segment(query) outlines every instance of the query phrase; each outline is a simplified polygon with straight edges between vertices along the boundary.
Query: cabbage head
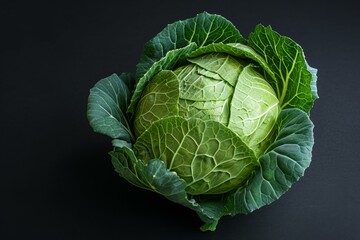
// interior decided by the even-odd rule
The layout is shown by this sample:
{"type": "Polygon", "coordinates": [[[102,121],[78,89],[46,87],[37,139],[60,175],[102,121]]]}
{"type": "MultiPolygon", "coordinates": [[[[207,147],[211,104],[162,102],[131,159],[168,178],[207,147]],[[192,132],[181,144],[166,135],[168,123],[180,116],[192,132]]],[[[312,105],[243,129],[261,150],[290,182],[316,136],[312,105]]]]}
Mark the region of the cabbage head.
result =
{"type": "Polygon", "coordinates": [[[309,117],[309,113],[317,97],[316,82],[316,70],[307,64],[301,47],[288,37],[281,36],[269,27],[258,25],[246,40],[231,23],[221,16],[204,12],[193,18],[170,24],[144,46],[144,51],[136,70],[136,77],[129,73],[115,74],[101,80],[91,89],[88,101],[88,120],[95,131],[111,137],[114,149],[110,153],[115,170],[124,178],[135,186],[156,192],[175,202],[194,210],[204,222],[201,230],[214,230],[220,218],[226,215],[246,214],[274,201],[289,189],[303,174],[310,163],[313,143],[313,125],[309,117]]]}

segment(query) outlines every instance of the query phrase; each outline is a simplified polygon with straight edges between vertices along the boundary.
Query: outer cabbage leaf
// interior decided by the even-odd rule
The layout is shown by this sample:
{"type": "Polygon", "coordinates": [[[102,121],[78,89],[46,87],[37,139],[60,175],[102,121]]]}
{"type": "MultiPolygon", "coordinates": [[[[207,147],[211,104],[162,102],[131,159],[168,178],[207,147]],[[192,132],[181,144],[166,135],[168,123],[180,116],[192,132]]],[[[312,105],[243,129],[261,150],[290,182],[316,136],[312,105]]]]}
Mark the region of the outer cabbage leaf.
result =
{"type": "Polygon", "coordinates": [[[119,140],[117,141],[113,140],[114,150],[110,152],[111,160],[116,172],[118,172],[120,176],[124,178],[129,182],[138,187],[150,190],[152,189],[150,185],[148,185],[146,179],[144,179],[143,173],[145,165],[142,162],[138,161],[130,146],[124,141],[119,140]]]}
{"type": "Polygon", "coordinates": [[[241,35],[234,25],[222,16],[203,12],[203,13],[196,15],[196,17],[172,23],[165,28],[144,46],[144,50],[139,63],[137,66],[136,76],[139,80],[150,68],[155,63],[165,56],[167,52],[175,49],[182,48],[194,42],[198,46],[204,46],[213,43],[245,43],[245,39],[241,35]]]}
{"type": "Polygon", "coordinates": [[[302,48],[292,40],[290,38],[282,36],[272,30],[271,27],[265,27],[259,24],[249,36],[248,45],[261,55],[275,74],[275,78],[269,78],[267,79],[277,93],[280,103],[280,108],[298,108],[308,113],[312,107],[315,100],[318,97],[316,91],[316,70],[307,65],[302,48]]]}
{"type": "Polygon", "coordinates": [[[305,169],[309,166],[311,159],[311,153],[314,141],[313,136],[313,125],[307,114],[301,110],[295,108],[291,109],[285,109],[281,111],[275,126],[275,141],[269,147],[267,151],[259,160],[260,166],[253,179],[249,182],[247,187],[240,189],[235,193],[230,195],[224,209],[224,215],[228,214],[235,215],[240,213],[246,214],[255,210],[276,200],[290,188],[292,184],[296,182],[304,173],[305,169]]]}
{"type": "Polygon", "coordinates": [[[131,130],[129,126],[128,117],[126,113],[131,97],[130,91],[128,86],[133,86],[134,80],[130,74],[122,74],[119,76],[114,74],[97,82],[94,87],[90,90],[90,94],[88,100],[87,116],[90,124],[95,132],[101,133],[111,137],[121,139],[129,142],[133,139],[131,130]]]}
{"type": "Polygon", "coordinates": [[[185,206],[197,212],[199,216],[205,223],[202,229],[205,230],[215,230],[218,221],[220,217],[219,212],[208,206],[201,206],[196,200],[189,197],[185,191],[186,185],[185,181],[178,176],[175,172],[167,170],[164,163],[163,160],[153,159],[146,163],[141,160],[137,159],[133,151],[129,148],[127,143],[123,141],[116,141],[114,145],[117,145],[110,154],[112,158],[112,162],[119,175],[136,186],[159,193],[172,201],[185,206]]]}

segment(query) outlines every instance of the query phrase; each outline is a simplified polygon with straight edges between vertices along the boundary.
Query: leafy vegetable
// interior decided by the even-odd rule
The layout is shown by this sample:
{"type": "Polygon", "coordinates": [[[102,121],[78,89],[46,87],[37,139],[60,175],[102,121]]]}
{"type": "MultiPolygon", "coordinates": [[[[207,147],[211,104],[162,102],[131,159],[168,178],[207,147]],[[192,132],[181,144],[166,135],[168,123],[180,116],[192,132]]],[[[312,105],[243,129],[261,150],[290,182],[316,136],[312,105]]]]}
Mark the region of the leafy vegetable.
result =
{"type": "Polygon", "coordinates": [[[88,106],[88,118],[93,130],[111,137],[114,148],[110,153],[115,170],[124,178],[135,186],[156,192],[173,201],[194,210],[204,222],[202,230],[215,230],[220,217],[228,215],[246,214],[274,201],[287,191],[303,174],[310,163],[313,143],[313,125],[309,117],[309,112],[318,96],[316,86],[316,70],[307,64],[302,48],[289,38],[281,36],[270,28],[258,25],[246,41],[230,22],[221,16],[204,12],[193,18],[171,24],[146,44],[134,78],[131,74],[112,75],[99,81],[90,91],[88,106]]]}

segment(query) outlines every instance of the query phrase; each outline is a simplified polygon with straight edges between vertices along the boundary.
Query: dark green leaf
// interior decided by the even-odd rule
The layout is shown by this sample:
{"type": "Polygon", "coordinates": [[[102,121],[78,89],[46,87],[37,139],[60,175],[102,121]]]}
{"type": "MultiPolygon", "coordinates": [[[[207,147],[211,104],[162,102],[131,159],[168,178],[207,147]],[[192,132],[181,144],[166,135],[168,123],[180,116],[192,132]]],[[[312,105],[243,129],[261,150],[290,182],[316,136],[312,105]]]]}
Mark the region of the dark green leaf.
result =
{"type": "Polygon", "coordinates": [[[128,118],[126,114],[126,111],[130,101],[130,92],[128,87],[125,82],[129,84],[133,82],[130,75],[126,74],[122,74],[120,78],[115,74],[112,75],[97,82],[93,88],[90,91],[87,114],[90,124],[95,131],[109,136],[113,138],[118,138],[130,142],[132,138],[132,134],[128,122],[128,118]]]}
{"type": "Polygon", "coordinates": [[[204,46],[213,43],[245,43],[245,41],[233,24],[221,16],[204,12],[205,13],[198,14],[196,17],[181,21],[178,21],[170,24],[165,28],[144,46],[144,51],[139,64],[138,63],[136,77],[139,79],[148,71],[153,64],[162,58],[170,51],[176,49],[185,47],[191,43],[195,43],[198,46],[204,46]]]}
{"type": "MultiPolygon", "coordinates": [[[[116,171],[116,172],[120,173],[118,174],[129,182],[138,187],[151,190],[150,186],[143,182],[142,176],[137,173],[143,174],[142,173],[144,170],[144,164],[138,161],[132,150],[125,145],[124,143],[122,147],[116,147],[114,151],[110,152],[111,158],[112,163],[116,171]]],[[[117,146],[119,146],[119,142],[117,142],[117,146]]]]}
{"type": "Polygon", "coordinates": [[[130,93],[132,93],[136,84],[135,77],[130,73],[121,73],[120,75],[120,79],[126,84],[128,88],[130,93]]]}
{"type": "Polygon", "coordinates": [[[258,25],[255,30],[249,35],[248,45],[263,57],[271,69],[275,74],[275,79],[271,78],[267,79],[276,91],[279,99],[281,108],[293,108],[293,107],[301,109],[308,113],[313,105],[314,101],[317,97],[315,85],[316,73],[313,69],[308,67],[301,47],[289,38],[282,36],[275,32],[269,27],[258,25]]]}
{"type": "Polygon", "coordinates": [[[286,109],[282,110],[278,118],[276,126],[276,140],[270,146],[266,153],[259,159],[260,166],[253,179],[249,182],[248,186],[229,196],[228,201],[225,208],[228,214],[234,215],[240,213],[245,214],[253,211],[276,200],[290,188],[292,184],[296,182],[304,173],[305,169],[309,166],[311,159],[311,151],[314,143],[313,136],[313,125],[306,113],[298,109],[286,109]]]}
{"type": "Polygon", "coordinates": [[[185,206],[197,212],[201,219],[206,223],[203,229],[206,230],[215,230],[219,215],[209,206],[203,207],[193,199],[190,199],[185,191],[186,185],[185,181],[178,176],[175,172],[167,170],[163,161],[155,159],[153,159],[146,163],[136,158],[133,151],[128,147],[126,142],[117,141],[115,144],[120,147],[115,147],[114,151],[110,153],[115,170],[125,179],[136,186],[156,192],[164,196],[170,200],[185,206]]]}

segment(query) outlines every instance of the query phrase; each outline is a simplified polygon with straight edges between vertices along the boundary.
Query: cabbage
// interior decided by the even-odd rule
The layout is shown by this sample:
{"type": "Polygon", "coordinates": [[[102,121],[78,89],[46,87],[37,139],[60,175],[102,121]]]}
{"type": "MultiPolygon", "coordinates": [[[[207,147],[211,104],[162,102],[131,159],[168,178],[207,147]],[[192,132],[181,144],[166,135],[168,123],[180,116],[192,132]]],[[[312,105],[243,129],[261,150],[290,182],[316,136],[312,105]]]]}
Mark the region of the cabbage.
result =
{"type": "Polygon", "coordinates": [[[120,75],[114,74],[101,80],[91,89],[88,104],[88,117],[90,124],[95,131],[111,137],[114,148],[110,153],[115,170],[125,179],[136,186],[156,192],[175,202],[194,210],[204,222],[201,230],[214,230],[220,218],[226,215],[246,214],[274,201],[289,189],[303,174],[310,163],[313,143],[313,125],[309,117],[309,112],[317,98],[316,81],[316,70],[307,64],[301,47],[289,38],[280,35],[268,27],[258,25],[246,40],[231,23],[221,16],[204,12],[193,18],[171,24],[146,44],[136,71],[136,76],[126,73],[120,75]]]}

